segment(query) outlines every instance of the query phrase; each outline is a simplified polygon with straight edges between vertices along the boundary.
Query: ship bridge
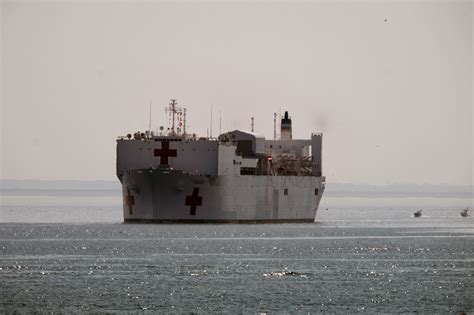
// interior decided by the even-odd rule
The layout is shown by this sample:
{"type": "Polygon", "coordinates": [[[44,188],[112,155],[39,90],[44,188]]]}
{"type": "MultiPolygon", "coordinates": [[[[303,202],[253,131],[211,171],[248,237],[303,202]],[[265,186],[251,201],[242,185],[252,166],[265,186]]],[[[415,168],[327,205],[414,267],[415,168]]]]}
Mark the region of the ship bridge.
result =
{"type": "Polygon", "coordinates": [[[237,147],[236,151],[237,155],[245,157],[254,157],[258,154],[265,154],[265,137],[256,133],[248,131],[239,130],[235,130],[220,135],[218,138],[219,141],[224,142],[229,142],[233,144],[237,147]]]}

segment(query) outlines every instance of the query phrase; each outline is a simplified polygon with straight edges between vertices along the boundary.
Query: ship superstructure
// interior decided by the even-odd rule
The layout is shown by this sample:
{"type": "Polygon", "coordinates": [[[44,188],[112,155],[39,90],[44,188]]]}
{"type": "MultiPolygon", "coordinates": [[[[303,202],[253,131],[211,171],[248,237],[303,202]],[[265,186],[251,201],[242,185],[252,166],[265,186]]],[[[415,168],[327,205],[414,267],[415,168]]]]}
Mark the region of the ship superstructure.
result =
{"type": "Polygon", "coordinates": [[[161,127],[159,132],[137,132],[117,139],[117,175],[122,184],[124,221],[175,222],[314,222],[317,211],[324,189],[325,179],[322,175],[322,133],[312,134],[308,140],[292,139],[292,123],[287,111],[281,121],[281,139],[266,140],[264,136],[250,131],[236,130],[223,133],[216,138],[202,137],[186,133],[186,110],[177,106],[177,101],[173,99],[167,111],[170,116],[171,127],[166,129],[161,127]]]}

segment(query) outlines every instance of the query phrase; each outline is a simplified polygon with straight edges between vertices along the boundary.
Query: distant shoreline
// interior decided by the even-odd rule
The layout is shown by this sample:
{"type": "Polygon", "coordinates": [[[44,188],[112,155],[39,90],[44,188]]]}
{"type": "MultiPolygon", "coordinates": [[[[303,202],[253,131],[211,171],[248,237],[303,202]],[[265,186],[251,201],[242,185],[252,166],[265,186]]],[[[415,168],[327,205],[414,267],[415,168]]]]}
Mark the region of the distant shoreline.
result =
{"type": "MultiPolygon", "coordinates": [[[[9,196],[40,196],[63,197],[114,197],[121,198],[122,193],[120,188],[112,189],[60,189],[54,189],[44,188],[40,189],[20,188],[0,188],[0,196],[4,197],[9,196]]],[[[327,189],[324,193],[324,197],[331,198],[456,198],[469,199],[474,198],[474,194],[467,192],[385,192],[381,191],[375,192],[353,191],[332,191],[327,189]]]]}
{"type": "Polygon", "coordinates": [[[326,191],[324,192],[324,196],[329,197],[336,197],[345,198],[349,197],[360,198],[464,198],[469,199],[474,198],[474,194],[467,192],[387,192],[379,191],[381,192],[345,191],[326,191]]]}
{"type": "Polygon", "coordinates": [[[26,189],[9,188],[5,189],[0,189],[0,196],[41,196],[64,197],[85,197],[114,196],[121,197],[121,189],[26,189]]]}
{"type": "MultiPolygon", "coordinates": [[[[351,184],[341,183],[327,183],[326,188],[324,193],[326,197],[345,197],[376,198],[399,198],[422,197],[449,198],[474,198],[473,186],[440,185],[426,184],[421,185],[415,184],[368,185],[351,184]]],[[[117,180],[99,180],[95,181],[61,180],[54,181],[42,180],[0,180],[0,195],[18,196],[39,195],[62,196],[121,196],[121,183],[117,180]]]]}

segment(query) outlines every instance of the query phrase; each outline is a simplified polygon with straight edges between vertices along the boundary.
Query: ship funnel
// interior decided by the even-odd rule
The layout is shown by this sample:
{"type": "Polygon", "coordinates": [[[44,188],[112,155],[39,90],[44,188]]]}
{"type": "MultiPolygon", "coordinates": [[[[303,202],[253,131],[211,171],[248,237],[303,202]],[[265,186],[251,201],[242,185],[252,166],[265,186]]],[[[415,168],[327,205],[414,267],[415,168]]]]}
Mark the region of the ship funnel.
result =
{"type": "Polygon", "coordinates": [[[289,118],[288,113],[288,111],[285,111],[284,117],[281,121],[281,134],[280,139],[283,140],[291,140],[292,138],[292,131],[291,118],[289,118]]]}

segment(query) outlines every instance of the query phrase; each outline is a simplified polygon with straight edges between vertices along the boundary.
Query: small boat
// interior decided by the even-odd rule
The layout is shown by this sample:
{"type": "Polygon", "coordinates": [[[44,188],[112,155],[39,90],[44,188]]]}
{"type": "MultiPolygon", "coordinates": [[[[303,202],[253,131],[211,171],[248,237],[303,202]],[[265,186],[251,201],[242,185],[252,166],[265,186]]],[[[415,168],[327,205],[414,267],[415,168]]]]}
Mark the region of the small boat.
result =
{"type": "Polygon", "coordinates": [[[422,215],[422,210],[417,210],[419,211],[414,212],[414,217],[421,217],[422,215]]]}
{"type": "Polygon", "coordinates": [[[469,208],[464,208],[466,209],[463,209],[460,213],[462,217],[466,217],[469,216],[469,208]]]}

